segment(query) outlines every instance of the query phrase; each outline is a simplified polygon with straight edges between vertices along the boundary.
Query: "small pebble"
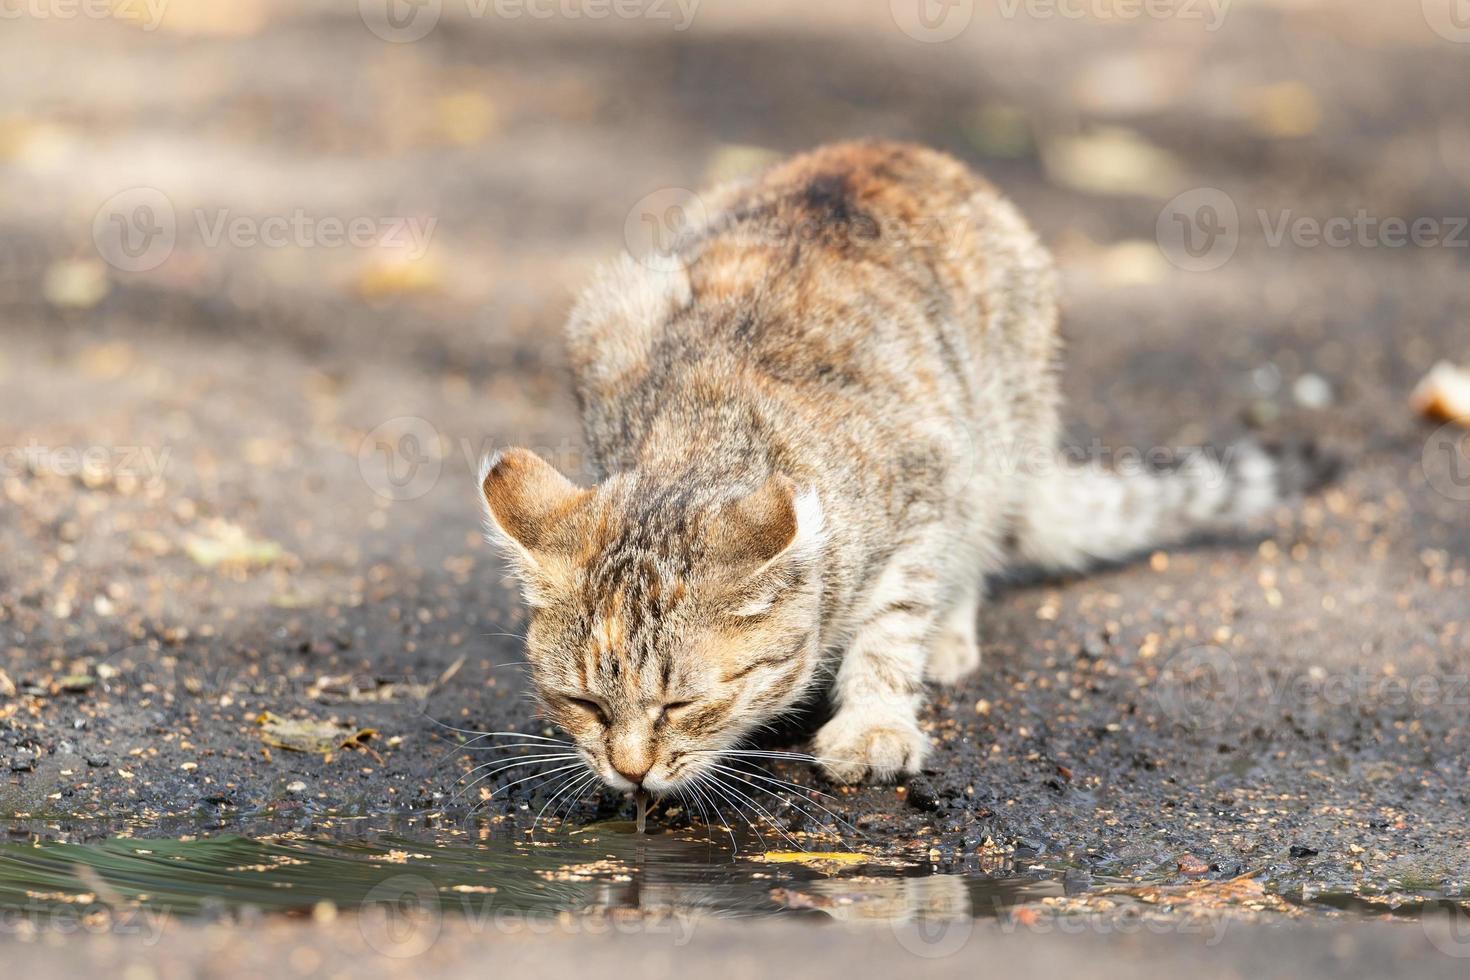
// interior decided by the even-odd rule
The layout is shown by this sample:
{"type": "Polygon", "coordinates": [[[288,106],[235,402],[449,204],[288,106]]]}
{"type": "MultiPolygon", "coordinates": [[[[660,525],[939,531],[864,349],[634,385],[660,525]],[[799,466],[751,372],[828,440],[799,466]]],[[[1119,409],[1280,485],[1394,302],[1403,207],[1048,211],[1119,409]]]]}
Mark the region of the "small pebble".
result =
{"type": "Polygon", "coordinates": [[[1330,383],[1317,374],[1305,374],[1295,380],[1292,389],[1293,398],[1300,407],[1316,410],[1321,410],[1331,406],[1334,400],[1334,395],[1330,383]]]}
{"type": "Polygon", "coordinates": [[[35,762],[34,758],[28,755],[16,755],[10,762],[10,770],[13,772],[29,772],[34,770],[35,762]]]}
{"type": "Polygon", "coordinates": [[[1199,876],[1207,874],[1210,870],[1210,864],[1190,854],[1185,854],[1178,859],[1177,866],[1179,873],[1189,876],[1199,876]]]}
{"type": "Polygon", "coordinates": [[[934,812],[940,809],[941,803],[940,799],[929,782],[921,779],[916,779],[908,784],[907,802],[909,806],[922,812],[934,812]]]}
{"type": "Polygon", "coordinates": [[[307,789],[306,782],[299,780],[295,780],[288,784],[286,788],[288,793],[299,795],[305,793],[307,789]]]}
{"type": "Polygon", "coordinates": [[[108,766],[111,762],[107,757],[99,756],[88,756],[86,759],[87,765],[94,768],[100,768],[108,766]]]}

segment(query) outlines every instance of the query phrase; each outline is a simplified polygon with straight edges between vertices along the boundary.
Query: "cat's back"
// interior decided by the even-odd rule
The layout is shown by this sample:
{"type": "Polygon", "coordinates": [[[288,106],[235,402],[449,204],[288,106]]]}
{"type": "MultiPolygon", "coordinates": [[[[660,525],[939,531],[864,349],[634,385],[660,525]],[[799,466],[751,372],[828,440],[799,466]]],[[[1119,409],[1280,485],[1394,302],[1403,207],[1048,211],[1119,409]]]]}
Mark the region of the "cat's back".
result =
{"type": "Polygon", "coordinates": [[[778,382],[848,398],[864,393],[922,398],[995,385],[972,370],[982,361],[1010,376],[1044,364],[1052,353],[1055,316],[1050,258],[1017,211],[984,180],[955,158],[921,146],[883,141],[828,145],[782,162],[755,179],[721,187],[702,196],[700,214],[661,262],[624,259],[606,269],[583,297],[569,322],[569,351],[591,429],[628,426],[628,416],[655,410],[673,386],[697,376],[701,384],[750,370],[778,382]],[[896,364],[918,365],[919,370],[895,375],[896,364]]]}
{"type": "Polygon", "coordinates": [[[795,300],[811,299],[836,277],[847,296],[894,276],[921,288],[943,286],[964,289],[981,255],[974,249],[973,228],[987,223],[987,202],[1000,200],[989,184],[953,157],[918,145],[886,142],[856,142],[827,145],[779,164],[756,179],[719,188],[707,196],[708,220],[681,241],[678,252],[688,270],[692,296],[712,301],[769,292],[784,285],[795,300]]]}

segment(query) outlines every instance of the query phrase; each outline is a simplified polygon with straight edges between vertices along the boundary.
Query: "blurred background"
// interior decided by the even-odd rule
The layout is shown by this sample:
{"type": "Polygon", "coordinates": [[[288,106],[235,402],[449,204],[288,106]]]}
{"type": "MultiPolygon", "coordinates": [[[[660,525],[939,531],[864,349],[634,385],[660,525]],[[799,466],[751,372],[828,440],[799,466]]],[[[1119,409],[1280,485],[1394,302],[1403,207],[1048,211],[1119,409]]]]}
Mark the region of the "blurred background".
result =
{"type": "MultiPolygon", "coordinates": [[[[1433,362],[1466,359],[1470,216],[1470,16],[1462,0],[837,0],[799,3],[718,0],[5,0],[0,31],[0,427],[11,505],[35,511],[30,527],[76,532],[91,518],[66,494],[32,493],[13,479],[24,469],[122,486],[105,508],[135,509],[156,553],[180,540],[168,527],[208,516],[256,530],[291,553],[360,568],[364,559],[429,547],[432,563],[460,551],[475,522],[466,481],[481,450],[515,440],[574,454],[578,430],[556,335],[575,291],[595,262],[625,249],[646,253],[702,187],[823,141],[870,136],[922,141],[970,161],[1017,201],[1058,256],[1065,280],[1073,436],[1184,445],[1312,412],[1311,430],[1332,435],[1359,461],[1423,438],[1402,402],[1433,362]],[[168,458],[121,458],[139,446],[168,458]]],[[[24,525],[0,519],[12,555],[34,542],[24,525]]],[[[12,556],[9,577],[32,578],[49,570],[12,556]]],[[[1380,478],[1380,488],[1425,477],[1410,469],[1380,478]]],[[[1433,500],[1447,518],[1460,500],[1433,500]]]]}
{"type": "MultiPolygon", "coordinates": [[[[1283,645],[1337,631],[1320,656],[1352,662],[1361,628],[1334,612],[1351,608],[1380,624],[1377,649],[1421,649],[1427,663],[1462,641],[1442,633],[1470,548],[1466,479],[1425,446],[1431,428],[1408,408],[1409,391],[1435,362],[1470,359],[1470,12],[1463,0],[326,0],[0,0],[0,607],[7,630],[0,663],[14,678],[87,673],[130,642],[219,656],[213,637],[277,670],[317,676],[340,654],[440,673],[493,626],[514,636],[521,613],[482,545],[472,472],[483,451],[518,442],[573,460],[580,433],[557,334],[576,291],[596,262],[626,249],[645,256],[708,185],[825,141],[872,136],[920,141],[957,154],[1015,199],[1056,254],[1063,274],[1070,438],[1143,446],[1223,441],[1246,431],[1320,437],[1354,464],[1341,489],[1303,512],[1330,559],[1265,578],[1247,549],[1196,595],[1247,594],[1283,645]]],[[[1037,618],[1057,620],[1052,594],[1029,592],[998,613],[997,635],[1025,651],[1037,618]]],[[[1117,593],[1166,606],[1147,570],[1107,581],[1117,593]]],[[[1142,613],[1136,628],[1172,635],[1171,613],[1142,613]]]]}

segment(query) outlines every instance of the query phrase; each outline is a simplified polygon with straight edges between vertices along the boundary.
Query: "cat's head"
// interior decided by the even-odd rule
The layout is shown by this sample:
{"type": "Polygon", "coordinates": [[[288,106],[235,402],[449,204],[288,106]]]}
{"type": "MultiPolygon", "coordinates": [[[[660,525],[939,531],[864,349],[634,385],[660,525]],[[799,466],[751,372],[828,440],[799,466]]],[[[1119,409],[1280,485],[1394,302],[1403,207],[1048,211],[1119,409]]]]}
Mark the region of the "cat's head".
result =
{"type": "Polygon", "coordinates": [[[511,557],[532,614],[526,646],[531,680],[548,716],[569,733],[589,764],[612,788],[667,793],[717,763],[719,754],[796,703],[807,692],[817,667],[823,515],[815,492],[799,492],[790,479],[775,473],[756,486],[711,493],[628,473],[615,475],[592,489],[578,487],[534,453],[514,448],[487,460],[480,477],[489,535],[511,557]]]}

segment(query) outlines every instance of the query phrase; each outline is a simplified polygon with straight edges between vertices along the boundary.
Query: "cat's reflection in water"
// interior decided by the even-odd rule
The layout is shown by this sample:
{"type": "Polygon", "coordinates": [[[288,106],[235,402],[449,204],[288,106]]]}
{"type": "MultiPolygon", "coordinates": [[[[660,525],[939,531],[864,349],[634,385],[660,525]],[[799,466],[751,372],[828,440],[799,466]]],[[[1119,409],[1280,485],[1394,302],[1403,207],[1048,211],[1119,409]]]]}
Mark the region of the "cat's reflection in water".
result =
{"type": "Polygon", "coordinates": [[[628,910],[672,916],[762,914],[819,911],[839,921],[900,923],[921,920],[969,919],[974,912],[966,878],[955,875],[895,878],[862,877],[826,878],[803,881],[782,881],[779,877],[757,878],[746,872],[740,882],[659,881],[646,874],[632,876],[632,880],[600,882],[590,903],[595,909],[628,910]]]}

